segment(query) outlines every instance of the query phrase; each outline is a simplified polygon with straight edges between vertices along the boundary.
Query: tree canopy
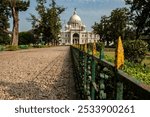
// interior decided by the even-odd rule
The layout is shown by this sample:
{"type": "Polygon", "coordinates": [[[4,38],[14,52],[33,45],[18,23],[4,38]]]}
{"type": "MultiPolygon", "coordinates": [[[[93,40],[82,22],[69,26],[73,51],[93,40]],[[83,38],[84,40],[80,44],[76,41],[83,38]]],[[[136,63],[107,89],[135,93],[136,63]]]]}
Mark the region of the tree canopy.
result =
{"type": "Polygon", "coordinates": [[[0,11],[4,11],[2,12],[0,12],[0,19],[1,17],[0,21],[3,17],[4,21],[3,19],[4,23],[3,21],[2,24],[4,26],[3,30],[4,29],[8,28],[8,16],[9,16],[13,18],[13,23],[12,38],[12,45],[18,46],[16,45],[18,45],[18,41],[19,27],[19,12],[22,11],[26,11],[29,6],[30,2],[29,0],[1,0],[0,3],[0,11]]]}
{"type": "Polygon", "coordinates": [[[135,26],[136,26],[136,36],[137,40],[141,35],[149,35],[150,37],[150,0],[125,0],[126,4],[130,5],[131,12],[134,14],[134,18],[133,18],[135,26]]]}
{"type": "Polygon", "coordinates": [[[100,21],[99,23],[95,23],[92,27],[93,28],[95,33],[99,34],[101,38],[103,41],[107,41],[107,45],[109,45],[109,42],[113,41],[115,44],[115,40],[120,36],[124,39],[126,39],[128,34],[129,34],[127,30],[131,29],[131,27],[132,23],[129,21],[130,15],[129,10],[126,8],[118,8],[112,11],[110,16],[102,16],[100,21]]]}
{"type": "Polygon", "coordinates": [[[59,37],[59,36],[61,28],[60,15],[65,9],[65,8],[58,6],[57,5],[55,0],[51,0],[51,4],[50,2],[49,7],[46,7],[45,3],[47,3],[47,0],[37,0],[37,4],[36,11],[38,12],[39,16],[39,17],[34,16],[36,15],[31,14],[32,26],[33,24],[34,31],[38,36],[36,37],[39,37],[41,33],[43,37],[43,39],[42,39],[45,43],[49,44],[51,42],[57,41],[58,43],[59,37]]]}

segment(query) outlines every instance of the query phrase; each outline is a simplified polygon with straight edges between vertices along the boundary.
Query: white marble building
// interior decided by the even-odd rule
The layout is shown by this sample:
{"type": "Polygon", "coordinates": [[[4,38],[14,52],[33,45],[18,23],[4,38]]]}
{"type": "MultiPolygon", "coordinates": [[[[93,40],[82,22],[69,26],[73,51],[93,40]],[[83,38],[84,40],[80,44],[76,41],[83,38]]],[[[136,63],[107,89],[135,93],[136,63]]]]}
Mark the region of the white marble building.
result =
{"type": "Polygon", "coordinates": [[[70,18],[68,22],[65,27],[65,31],[63,31],[61,32],[60,43],[62,45],[69,45],[76,44],[80,43],[78,44],[93,43],[95,39],[96,43],[100,38],[99,35],[95,34],[92,32],[86,31],[86,27],[83,23],[81,19],[77,14],[76,9],[75,9],[72,16],[70,18]]]}

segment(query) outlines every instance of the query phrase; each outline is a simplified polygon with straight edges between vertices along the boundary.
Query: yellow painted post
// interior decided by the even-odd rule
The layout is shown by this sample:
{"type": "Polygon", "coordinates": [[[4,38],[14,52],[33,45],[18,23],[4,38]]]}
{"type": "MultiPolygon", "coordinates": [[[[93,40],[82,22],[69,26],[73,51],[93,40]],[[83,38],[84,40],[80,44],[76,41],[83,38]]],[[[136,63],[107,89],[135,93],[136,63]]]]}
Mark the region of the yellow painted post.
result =
{"type": "Polygon", "coordinates": [[[116,69],[119,69],[124,63],[124,51],[122,42],[121,37],[119,37],[117,45],[116,54],[115,65],[116,69]]]}
{"type": "Polygon", "coordinates": [[[120,36],[118,39],[118,41],[116,51],[116,55],[115,62],[116,74],[115,72],[116,76],[116,99],[118,100],[122,100],[123,98],[123,82],[119,79],[118,74],[118,69],[124,65],[124,51],[122,41],[120,36]]]}
{"type": "Polygon", "coordinates": [[[94,40],[92,53],[94,55],[96,55],[96,41],[94,40]]]}

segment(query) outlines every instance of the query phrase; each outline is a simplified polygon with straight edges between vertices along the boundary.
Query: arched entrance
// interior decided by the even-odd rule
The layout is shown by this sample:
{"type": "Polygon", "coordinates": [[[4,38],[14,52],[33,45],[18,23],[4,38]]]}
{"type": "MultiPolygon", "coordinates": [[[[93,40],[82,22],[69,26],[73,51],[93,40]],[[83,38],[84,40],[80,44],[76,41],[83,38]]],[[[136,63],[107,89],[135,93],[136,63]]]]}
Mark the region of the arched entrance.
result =
{"type": "Polygon", "coordinates": [[[79,35],[80,34],[77,33],[73,34],[73,44],[79,44],[79,35]]]}

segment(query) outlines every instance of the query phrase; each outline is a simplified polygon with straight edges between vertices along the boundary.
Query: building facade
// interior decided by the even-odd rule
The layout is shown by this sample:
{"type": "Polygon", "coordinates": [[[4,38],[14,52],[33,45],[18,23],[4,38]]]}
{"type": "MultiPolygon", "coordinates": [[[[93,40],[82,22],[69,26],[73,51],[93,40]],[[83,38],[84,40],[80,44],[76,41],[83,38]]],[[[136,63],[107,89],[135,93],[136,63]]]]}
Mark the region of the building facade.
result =
{"type": "Polygon", "coordinates": [[[61,33],[60,40],[60,44],[63,45],[81,44],[89,43],[93,43],[95,39],[96,43],[100,38],[99,35],[95,34],[92,32],[86,31],[86,27],[83,23],[81,19],[77,14],[76,10],[74,10],[73,14],[70,18],[68,22],[65,27],[65,31],[62,31],[61,33]]]}

